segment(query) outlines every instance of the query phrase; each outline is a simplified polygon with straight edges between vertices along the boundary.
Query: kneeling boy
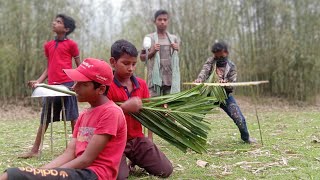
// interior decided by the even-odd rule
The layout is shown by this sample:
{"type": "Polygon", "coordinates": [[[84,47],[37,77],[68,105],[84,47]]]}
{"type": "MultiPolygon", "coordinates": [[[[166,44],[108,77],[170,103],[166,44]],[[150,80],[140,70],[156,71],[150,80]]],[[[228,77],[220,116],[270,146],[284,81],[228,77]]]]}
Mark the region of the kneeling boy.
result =
{"type": "Polygon", "coordinates": [[[124,151],[119,170],[118,180],[127,179],[129,175],[129,168],[126,162],[127,157],[132,163],[132,165],[137,165],[142,168],[143,168],[150,174],[164,178],[170,176],[173,170],[172,164],[154,143],[143,135],[141,123],[128,113],[133,112],[138,112],[142,105],[141,98],[149,98],[149,92],[145,81],[133,75],[136,67],[138,53],[136,47],[126,40],[118,40],[112,45],[110,63],[114,69],[114,79],[110,86],[110,89],[108,93],[108,98],[116,102],[126,101],[121,106],[126,118],[128,131],[127,136],[128,140],[124,151]]]}

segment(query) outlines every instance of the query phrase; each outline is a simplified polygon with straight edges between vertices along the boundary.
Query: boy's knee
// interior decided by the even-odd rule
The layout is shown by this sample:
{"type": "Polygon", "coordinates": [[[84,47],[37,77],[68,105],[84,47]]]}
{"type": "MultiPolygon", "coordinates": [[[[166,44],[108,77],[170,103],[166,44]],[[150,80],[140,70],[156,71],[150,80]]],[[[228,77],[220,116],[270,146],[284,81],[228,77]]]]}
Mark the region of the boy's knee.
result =
{"type": "Polygon", "coordinates": [[[128,179],[129,173],[128,174],[124,173],[119,173],[117,177],[117,180],[127,180],[128,179]]]}
{"type": "Polygon", "coordinates": [[[161,163],[161,167],[162,168],[158,167],[159,168],[162,170],[158,171],[158,173],[152,175],[154,175],[162,178],[166,178],[168,177],[172,174],[173,170],[173,167],[170,161],[167,162],[169,163],[161,163]]]}
{"type": "Polygon", "coordinates": [[[171,164],[167,166],[164,171],[162,175],[160,175],[160,177],[165,178],[169,177],[172,173],[173,171],[173,167],[171,164]]]}

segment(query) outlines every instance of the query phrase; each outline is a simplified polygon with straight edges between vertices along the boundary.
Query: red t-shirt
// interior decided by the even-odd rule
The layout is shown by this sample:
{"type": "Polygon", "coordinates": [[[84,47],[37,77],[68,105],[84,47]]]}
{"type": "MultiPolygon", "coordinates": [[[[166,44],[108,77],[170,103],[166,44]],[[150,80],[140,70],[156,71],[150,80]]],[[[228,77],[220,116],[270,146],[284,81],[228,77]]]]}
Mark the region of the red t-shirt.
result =
{"type": "Polygon", "coordinates": [[[87,146],[94,134],[107,134],[112,136],[112,137],[90,166],[87,168],[95,172],[99,179],[99,180],[103,180],[116,179],[117,177],[119,167],[122,156],[126,143],[126,133],[127,131],[125,118],[123,112],[120,107],[116,105],[113,101],[108,101],[107,103],[91,109],[87,109],[82,112],[77,121],[75,127],[73,135],[74,138],[77,138],[75,155],[77,157],[81,155],[85,150],[87,146]]]}
{"type": "MultiPolygon", "coordinates": [[[[138,77],[133,76],[132,75],[131,80],[133,83],[133,89],[131,93],[129,93],[127,87],[122,86],[117,79],[114,78],[114,80],[110,86],[107,97],[114,102],[122,102],[127,100],[131,97],[149,98],[149,91],[147,87],[146,82],[138,77]]],[[[127,140],[138,137],[143,137],[142,127],[141,123],[132,116],[127,113],[125,113],[125,115],[127,123],[127,140]]]]}
{"type": "Polygon", "coordinates": [[[45,54],[47,58],[48,62],[47,64],[48,72],[48,84],[52,85],[55,84],[61,84],[66,82],[70,82],[72,81],[63,71],[63,69],[72,69],[72,58],[79,56],[79,52],[77,44],[73,40],[67,39],[63,39],[65,40],[58,40],[60,41],[52,40],[48,42],[44,45],[45,54]]]}

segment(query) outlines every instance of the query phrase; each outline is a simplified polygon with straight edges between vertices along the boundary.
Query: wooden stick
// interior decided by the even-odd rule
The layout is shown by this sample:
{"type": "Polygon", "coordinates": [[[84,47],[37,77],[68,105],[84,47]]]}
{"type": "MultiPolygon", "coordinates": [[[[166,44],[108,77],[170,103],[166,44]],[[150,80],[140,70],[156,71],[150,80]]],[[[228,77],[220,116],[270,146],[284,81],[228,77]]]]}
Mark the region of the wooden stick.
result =
{"type": "Polygon", "coordinates": [[[51,150],[51,154],[53,154],[53,122],[54,108],[54,97],[51,97],[53,98],[49,97],[50,98],[51,98],[51,111],[50,120],[51,124],[50,125],[50,132],[51,130],[50,135],[51,150]]]}
{"type": "Polygon", "coordinates": [[[198,85],[203,84],[207,86],[249,86],[262,84],[267,83],[269,83],[269,81],[252,81],[250,82],[242,82],[226,83],[202,83],[186,82],[182,84],[187,85],[198,85]]]}
{"type": "Polygon", "coordinates": [[[255,91],[253,86],[252,85],[251,89],[254,106],[256,118],[258,125],[260,136],[260,138],[262,146],[264,145],[263,140],[262,132],[259,118],[258,113],[257,107],[257,103],[258,101],[257,96],[259,96],[259,86],[256,87],[256,93],[255,91]]]}
{"type": "Polygon", "coordinates": [[[64,131],[65,137],[66,149],[68,145],[67,133],[66,124],[66,111],[64,101],[64,97],[61,97],[62,109],[62,115],[64,123],[64,131]]]}
{"type": "MultiPolygon", "coordinates": [[[[144,74],[144,78],[147,82],[148,78],[148,70],[147,68],[148,64],[147,66],[148,62],[148,49],[146,49],[146,56],[145,63],[144,74]]],[[[153,142],[153,133],[152,131],[148,129],[148,134],[147,136],[149,139],[150,140],[153,142]]],[[[146,134],[146,127],[143,127],[144,130],[144,134],[146,134]]]]}

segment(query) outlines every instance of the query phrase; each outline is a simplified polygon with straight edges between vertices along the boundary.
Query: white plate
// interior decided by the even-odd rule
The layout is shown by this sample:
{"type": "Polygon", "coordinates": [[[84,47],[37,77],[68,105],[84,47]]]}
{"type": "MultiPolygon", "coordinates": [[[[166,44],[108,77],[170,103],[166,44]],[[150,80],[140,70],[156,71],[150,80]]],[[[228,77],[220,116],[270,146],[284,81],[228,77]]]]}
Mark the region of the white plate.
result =
{"type": "MultiPolygon", "coordinates": [[[[71,95],[56,91],[43,87],[36,87],[33,92],[31,96],[32,97],[47,97],[64,96],[71,96],[71,95]]],[[[66,86],[60,85],[48,85],[54,87],[54,88],[58,88],[62,90],[69,90],[66,86]]]]}

